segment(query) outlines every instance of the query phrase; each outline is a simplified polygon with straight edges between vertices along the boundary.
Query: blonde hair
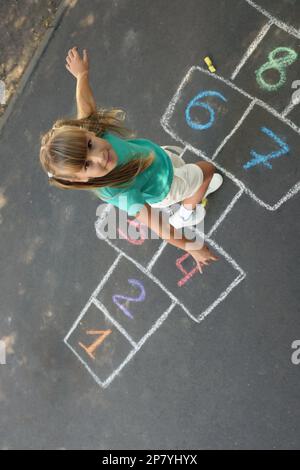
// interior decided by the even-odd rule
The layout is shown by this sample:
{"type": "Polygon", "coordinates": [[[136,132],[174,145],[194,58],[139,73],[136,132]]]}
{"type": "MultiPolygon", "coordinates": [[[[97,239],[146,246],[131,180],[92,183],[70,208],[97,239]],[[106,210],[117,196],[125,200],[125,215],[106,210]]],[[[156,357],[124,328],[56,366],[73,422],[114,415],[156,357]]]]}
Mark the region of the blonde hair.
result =
{"type": "Polygon", "coordinates": [[[84,189],[89,190],[108,186],[122,188],[127,188],[132,185],[135,177],[151,165],[155,157],[155,153],[151,152],[144,158],[140,158],[146,156],[141,153],[136,153],[132,159],[126,163],[118,165],[105,175],[100,177],[92,177],[86,182],[82,182],[67,180],[74,177],[74,173],[81,170],[85,162],[87,155],[87,145],[86,130],[95,133],[95,135],[102,135],[105,131],[117,133],[121,138],[127,138],[136,137],[136,134],[126,127],[122,122],[125,118],[125,112],[119,108],[101,109],[97,109],[88,118],[76,119],[61,118],[55,121],[52,128],[45,134],[41,136],[41,145],[39,159],[44,171],[48,173],[49,179],[49,184],[61,189],[84,189]],[[60,168],[67,172],[69,170],[70,174],[63,177],[58,176],[60,168]],[[118,116],[121,112],[122,116],[118,116]]]}

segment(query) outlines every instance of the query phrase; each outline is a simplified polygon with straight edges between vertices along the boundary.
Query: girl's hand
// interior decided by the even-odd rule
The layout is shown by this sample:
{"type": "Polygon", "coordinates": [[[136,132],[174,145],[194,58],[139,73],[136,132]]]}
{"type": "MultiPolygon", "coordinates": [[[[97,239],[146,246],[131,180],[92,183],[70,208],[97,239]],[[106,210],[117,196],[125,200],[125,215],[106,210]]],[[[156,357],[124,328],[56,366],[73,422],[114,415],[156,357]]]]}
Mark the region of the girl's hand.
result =
{"type": "Polygon", "coordinates": [[[83,51],[83,58],[82,60],[78,52],[78,47],[74,47],[68,51],[68,55],[66,58],[66,67],[72,75],[76,78],[78,78],[81,74],[90,72],[89,71],[89,61],[87,51],[85,48],[83,51]]]}
{"type": "Polygon", "coordinates": [[[185,250],[190,254],[191,254],[196,261],[198,268],[202,275],[203,273],[201,266],[202,264],[205,265],[209,265],[209,260],[214,260],[216,261],[220,258],[212,254],[206,245],[204,245],[203,248],[196,250],[185,250]]]}

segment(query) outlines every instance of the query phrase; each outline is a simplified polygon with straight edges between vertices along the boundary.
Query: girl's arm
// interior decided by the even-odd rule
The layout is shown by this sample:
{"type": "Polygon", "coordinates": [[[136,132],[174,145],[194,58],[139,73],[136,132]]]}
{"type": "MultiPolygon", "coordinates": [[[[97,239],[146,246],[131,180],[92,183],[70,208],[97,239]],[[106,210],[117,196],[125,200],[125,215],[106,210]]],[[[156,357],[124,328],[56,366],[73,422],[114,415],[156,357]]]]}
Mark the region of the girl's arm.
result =
{"type": "Polygon", "coordinates": [[[80,74],[77,78],[76,92],[77,112],[77,118],[80,119],[89,116],[92,112],[96,111],[96,105],[95,101],[89,82],[89,76],[88,72],[80,74]]]}
{"type": "Polygon", "coordinates": [[[208,248],[204,243],[197,244],[186,238],[171,225],[165,222],[163,218],[161,219],[160,214],[148,204],[145,204],[135,217],[141,222],[148,226],[152,230],[162,238],[166,240],[169,243],[191,254],[194,258],[201,273],[202,273],[201,264],[207,265],[209,260],[213,260],[217,261],[219,258],[212,254],[208,248]],[[150,215],[156,215],[153,217],[150,215]],[[175,238],[176,233],[177,237],[175,238]]]}
{"type": "Polygon", "coordinates": [[[82,60],[78,52],[77,47],[74,47],[68,51],[68,55],[66,58],[66,67],[72,75],[76,78],[77,82],[76,91],[77,113],[77,117],[78,119],[89,116],[93,112],[96,110],[96,104],[89,82],[89,61],[87,51],[88,50],[84,49],[83,54],[83,58],[82,60]]]}

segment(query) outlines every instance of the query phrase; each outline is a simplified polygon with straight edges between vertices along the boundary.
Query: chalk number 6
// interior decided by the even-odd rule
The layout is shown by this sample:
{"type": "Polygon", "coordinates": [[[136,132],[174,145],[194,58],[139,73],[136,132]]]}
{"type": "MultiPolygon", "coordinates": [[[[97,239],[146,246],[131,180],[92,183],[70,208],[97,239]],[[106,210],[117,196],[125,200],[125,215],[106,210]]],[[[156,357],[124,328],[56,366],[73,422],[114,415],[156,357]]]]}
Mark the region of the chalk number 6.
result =
{"type": "Polygon", "coordinates": [[[187,124],[193,129],[198,130],[205,130],[209,128],[213,125],[215,118],[215,112],[212,107],[208,104],[202,101],[202,98],[209,96],[215,96],[222,100],[226,102],[227,100],[223,95],[218,92],[209,90],[200,93],[193,98],[188,105],[185,111],[185,116],[187,124]],[[201,107],[207,110],[210,114],[210,118],[208,122],[204,124],[200,124],[199,122],[195,122],[191,117],[191,110],[197,107],[201,107]]]}

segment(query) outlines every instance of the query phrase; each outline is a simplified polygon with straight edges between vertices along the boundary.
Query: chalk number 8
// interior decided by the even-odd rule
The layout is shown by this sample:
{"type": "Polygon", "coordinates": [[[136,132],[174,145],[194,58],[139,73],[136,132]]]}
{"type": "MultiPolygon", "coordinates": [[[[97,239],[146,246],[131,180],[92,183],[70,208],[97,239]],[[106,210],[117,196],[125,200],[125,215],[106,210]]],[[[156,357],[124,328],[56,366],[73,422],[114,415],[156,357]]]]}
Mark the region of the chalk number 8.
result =
{"type": "Polygon", "coordinates": [[[257,83],[262,89],[270,92],[278,90],[286,81],[286,68],[296,61],[298,54],[293,50],[289,48],[285,47],[278,47],[271,52],[268,56],[269,61],[262,65],[259,69],[255,71],[257,83]],[[263,76],[265,72],[272,69],[277,70],[279,74],[279,78],[277,83],[271,84],[266,81],[263,76]],[[280,53],[286,53],[279,58],[277,58],[280,53]]]}

